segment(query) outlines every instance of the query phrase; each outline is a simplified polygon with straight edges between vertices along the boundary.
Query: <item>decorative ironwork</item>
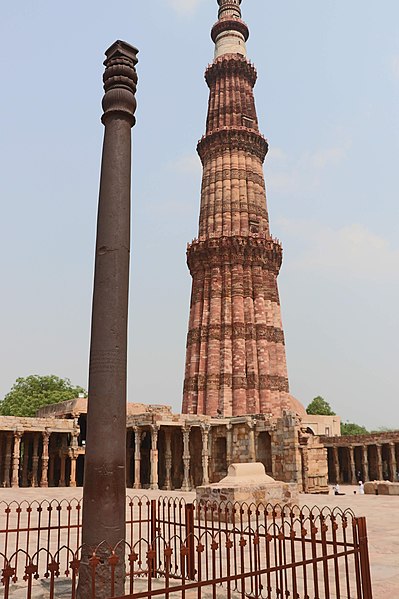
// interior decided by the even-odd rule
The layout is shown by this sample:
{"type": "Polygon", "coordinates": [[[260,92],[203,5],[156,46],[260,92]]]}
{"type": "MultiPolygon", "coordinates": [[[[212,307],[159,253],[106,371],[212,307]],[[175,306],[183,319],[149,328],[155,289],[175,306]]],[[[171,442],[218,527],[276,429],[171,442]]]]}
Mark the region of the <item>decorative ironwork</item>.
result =
{"type": "MultiPolygon", "coordinates": [[[[183,596],[186,591],[195,589],[198,599],[209,595],[211,590],[213,597],[274,599],[282,597],[327,599],[342,596],[372,599],[366,524],[365,518],[357,518],[352,511],[335,508],[299,507],[288,508],[276,505],[225,503],[187,503],[184,499],[161,497],[156,501],[145,496],[127,497],[126,508],[127,540],[112,548],[103,543],[89,551],[92,582],[90,599],[96,599],[96,571],[105,554],[111,591],[114,592],[115,570],[120,561],[120,554],[125,556],[126,598],[135,599],[161,596],[183,596]]],[[[20,596],[29,599],[35,596],[37,583],[46,590],[50,599],[58,596],[58,586],[62,585],[62,595],[75,599],[82,551],[81,538],[81,508],[79,500],[0,504],[0,565],[4,599],[11,599],[18,588],[20,596]]]]}

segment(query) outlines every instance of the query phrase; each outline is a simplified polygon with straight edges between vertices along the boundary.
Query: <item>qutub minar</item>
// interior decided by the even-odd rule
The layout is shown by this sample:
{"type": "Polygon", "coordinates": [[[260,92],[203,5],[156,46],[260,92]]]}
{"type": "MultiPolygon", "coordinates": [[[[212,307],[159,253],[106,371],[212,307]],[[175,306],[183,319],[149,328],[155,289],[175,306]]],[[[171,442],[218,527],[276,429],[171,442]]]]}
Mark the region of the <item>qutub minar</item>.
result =
{"type": "Polygon", "coordinates": [[[269,414],[276,417],[291,406],[277,280],[282,260],[282,246],[270,234],[263,166],[269,145],[259,130],[253,91],[257,76],[255,68],[246,57],[246,42],[249,36],[248,28],[241,18],[241,0],[219,0],[219,17],[211,32],[215,47],[215,59],[207,69],[205,76],[210,92],[206,131],[197,148],[203,165],[203,172],[198,237],[187,248],[187,262],[193,279],[187,345],[183,404],[183,413],[226,417],[247,414],[269,414]]]}

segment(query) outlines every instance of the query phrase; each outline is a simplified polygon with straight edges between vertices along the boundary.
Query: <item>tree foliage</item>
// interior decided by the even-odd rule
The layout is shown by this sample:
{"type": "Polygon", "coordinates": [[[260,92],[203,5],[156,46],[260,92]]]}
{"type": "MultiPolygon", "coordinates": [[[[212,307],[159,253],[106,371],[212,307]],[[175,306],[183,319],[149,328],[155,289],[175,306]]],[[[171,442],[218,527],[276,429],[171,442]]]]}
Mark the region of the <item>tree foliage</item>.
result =
{"type": "Polygon", "coordinates": [[[35,416],[38,409],[44,406],[76,398],[82,393],[87,396],[86,390],[78,386],[74,387],[69,379],[62,379],[54,375],[41,376],[37,375],[31,375],[25,378],[18,378],[9,392],[0,403],[0,415],[11,416],[35,416]]]}
{"type": "Polygon", "coordinates": [[[362,435],[369,434],[369,431],[363,426],[359,425],[355,423],[345,422],[346,423],[341,423],[341,435],[345,436],[350,435],[362,435]]]}
{"type": "Polygon", "coordinates": [[[331,408],[330,404],[321,396],[317,396],[311,401],[306,409],[307,414],[312,415],[319,415],[332,416],[336,415],[334,411],[331,408]]]}

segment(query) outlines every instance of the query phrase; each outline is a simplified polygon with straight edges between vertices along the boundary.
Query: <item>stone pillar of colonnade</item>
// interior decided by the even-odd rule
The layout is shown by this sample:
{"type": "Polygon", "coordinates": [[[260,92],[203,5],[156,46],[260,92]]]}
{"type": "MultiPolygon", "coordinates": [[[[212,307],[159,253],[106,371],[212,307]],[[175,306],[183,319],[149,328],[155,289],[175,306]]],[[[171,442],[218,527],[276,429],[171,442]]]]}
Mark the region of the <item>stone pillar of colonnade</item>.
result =
{"type": "Polygon", "coordinates": [[[256,424],[254,420],[250,419],[249,419],[247,423],[249,430],[248,441],[249,439],[249,462],[256,462],[256,453],[255,432],[255,426],[256,424]]]}
{"type": "Polygon", "coordinates": [[[356,475],[355,458],[354,453],[354,449],[353,445],[348,447],[349,454],[350,472],[351,484],[354,484],[353,485],[357,483],[356,475]]]}
{"type": "Polygon", "coordinates": [[[190,457],[189,444],[191,427],[189,426],[182,427],[183,437],[183,463],[184,471],[182,489],[184,491],[190,491],[191,488],[190,483],[189,473],[190,469],[190,457]]]}
{"type": "Polygon", "coordinates": [[[4,467],[4,483],[6,487],[10,487],[11,466],[12,460],[12,443],[13,437],[11,433],[7,433],[6,440],[5,458],[4,467]]]}
{"type": "Polygon", "coordinates": [[[397,464],[395,447],[395,443],[391,442],[390,444],[389,442],[389,471],[390,479],[392,482],[396,482],[397,478],[397,464]]]}
{"type": "Polygon", "coordinates": [[[41,474],[40,487],[45,488],[49,487],[49,479],[48,475],[49,461],[49,452],[50,432],[46,431],[42,433],[43,445],[42,455],[41,470],[41,474]]]}
{"type": "Polygon", "coordinates": [[[33,433],[33,443],[32,466],[32,487],[38,487],[38,474],[39,452],[39,433],[33,433]]]}
{"type": "Polygon", "coordinates": [[[377,479],[379,480],[383,480],[383,475],[382,452],[382,448],[381,444],[377,444],[376,446],[377,456],[376,467],[377,465],[377,479]]]}
{"type": "Polygon", "coordinates": [[[132,474],[132,469],[134,461],[134,449],[132,446],[133,431],[129,429],[126,436],[126,487],[130,489],[133,485],[132,474]]]}
{"type": "Polygon", "coordinates": [[[29,485],[28,471],[29,461],[29,451],[30,447],[29,438],[26,432],[23,436],[23,454],[22,477],[22,487],[28,487],[29,485]]]}
{"type": "Polygon", "coordinates": [[[70,481],[69,486],[73,488],[77,487],[76,486],[76,471],[77,455],[72,451],[70,454],[71,466],[70,477],[70,481]]]}
{"type": "Polygon", "coordinates": [[[299,451],[300,450],[302,469],[301,467],[302,474],[300,479],[302,483],[302,489],[300,485],[299,487],[303,493],[309,493],[309,482],[308,471],[309,473],[308,455],[307,446],[300,445],[299,451]]]}
{"type": "Polygon", "coordinates": [[[369,480],[369,473],[368,452],[368,447],[367,445],[362,447],[362,460],[363,478],[363,482],[368,482],[369,480]]]}
{"type": "Polygon", "coordinates": [[[226,427],[226,450],[227,468],[232,463],[233,459],[233,426],[230,421],[226,427]]]}
{"type": "Polygon", "coordinates": [[[14,431],[14,446],[13,450],[12,471],[12,475],[11,486],[14,488],[19,486],[19,477],[20,455],[20,451],[22,432],[18,431],[14,431]]]}
{"type": "Polygon", "coordinates": [[[150,471],[150,487],[153,491],[158,489],[158,438],[159,426],[155,424],[151,426],[151,438],[150,471]]]}
{"type": "Polygon", "coordinates": [[[338,447],[334,445],[332,449],[332,459],[333,467],[335,478],[335,483],[340,483],[340,469],[339,462],[338,447]]]}
{"type": "Polygon", "coordinates": [[[172,460],[171,437],[171,430],[169,427],[165,427],[165,490],[171,490],[172,488],[171,474],[172,468],[172,460]]]}
{"type": "Polygon", "coordinates": [[[203,475],[202,484],[205,485],[209,484],[209,435],[210,425],[201,425],[202,443],[202,465],[203,475]]]}
{"type": "Polygon", "coordinates": [[[135,436],[135,445],[134,462],[135,466],[134,487],[135,489],[139,489],[141,486],[140,476],[141,454],[141,443],[142,431],[138,426],[134,426],[133,428],[135,436]]]}

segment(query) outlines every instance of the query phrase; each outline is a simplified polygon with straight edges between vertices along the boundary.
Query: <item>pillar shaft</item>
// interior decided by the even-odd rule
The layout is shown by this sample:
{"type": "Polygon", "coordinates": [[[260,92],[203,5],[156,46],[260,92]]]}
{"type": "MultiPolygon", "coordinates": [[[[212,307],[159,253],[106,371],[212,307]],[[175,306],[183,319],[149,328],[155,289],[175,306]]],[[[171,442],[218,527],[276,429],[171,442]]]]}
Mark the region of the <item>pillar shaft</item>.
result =
{"type": "Polygon", "coordinates": [[[42,459],[42,463],[40,487],[45,488],[49,486],[48,478],[49,456],[49,447],[50,435],[47,431],[43,433],[43,444],[42,459]]]}
{"type": "MultiPolygon", "coordinates": [[[[131,164],[131,129],[135,122],[134,115],[136,107],[135,97],[137,78],[135,69],[137,50],[124,42],[116,41],[106,52],[104,80],[103,116],[102,121],[105,127],[100,182],[97,228],[90,350],[87,431],[84,483],[82,541],[87,548],[82,556],[79,580],[78,599],[89,596],[91,584],[89,558],[91,549],[104,541],[112,548],[125,539],[126,453],[126,395],[128,302],[130,246],[131,164]]],[[[115,595],[123,595],[124,565],[120,559],[115,571],[115,595]]],[[[101,599],[110,596],[110,588],[105,583],[96,598],[101,599]]],[[[124,545],[120,544],[119,555],[124,551],[124,545]]]]}
{"type": "Polygon", "coordinates": [[[141,466],[141,439],[142,433],[139,427],[134,427],[135,440],[135,444],[134,463],[135,464],[134,487],[135,489],[139,489],[141,486],[140,474],[141,466]]]}
{"type": "Polygon", "coordinates": [[[38,485],[38,474],[39,452],[39,435],[38,433],[34,433],[33,443],[32,466],[32,487],[37,487],[38,485]]]}
{"type": "Polygon", "coordinates": [[[340,482],[339,469],[338,448],[337,446],[333,446],[332,449],[332,456],[333,470],[333,474],[334,478],[332,482],[338,483],[340,482]]]}
{"type": "Polygon", "coordinates": [[[150,479],[150,488],[154,490],[158,490],[158,447],[157,449],[158,435],[159,428],[156,424],[151,427],[151,445],[150,464],[151,468],[150,479]]]}
{"type": "Polygon", "coordinates": [[[255,430],[255,425],[253,421],[251,420],[252,421],[248,421],[248,426],[249,432],[248,432],[249,454],[249,461],[251,462],[255,462],[256,460],[256,451],[255,430]]]}
{"type": "Polygon", "coordinates": [[[190,479],[189,475],[190,471],[190,453],[189,449],[190,431],[190,427],[185,427],[181,430],[183,430],[183,462],[184,472],[182,488],[183,491],[189,491],[191,487],[190,484],[190,479]]]}
{"type": "Polygon", "coordinates": [[[14,432],[14,446],[13,450],[12,471],[12,476],[11,487],[19,487],[19,477],[20,455],[20,450],[21,438],[22,434],[19,432],[14,432]]]}
{"type": "Polygon", "coordinates": [[[348,449],[349,453],[350,473],[351,484],[353,484],[353,485],[357,483],[356,476],[355,460],[354,453],[354,448],[355,447],[351,446],[348,449]]]}
{"type": "Polygon", "coordinates": [[[382,446],[378,444],[376,446],[377,461],[376,459],[377,477],[378,480],[383,480],[382,456],[382,446]]]}
{"type": "Polygon", "coordinates": [[[389,446],[390,466],[390,479],[392,482],[396,482],[397,466],[396,453],[395,448],[395,444],[390,442],[389,446]]]}
{"type": "Polygon", "coordinates": [[[70,482],[70,487],[75,488],[76,486],[76,468],[77,458],[78,457],[73,454],[70,455],[71,463],[70,482]]]}
{"type": "Polygon", "coordinates": [[[231,423],[229,423],[226,428],[226,445],[227,463],[227,467],[232,463],[233,459],[233,428],[231,423]]]}
{"type": "Polygon", "coordinates": [[[369,473],[368,452],[368,447],[367,445],[362,447],[362,460],[363,478],[363,482],[368,482],[369,480],[369,473]]]}
{"type": "Polygon", "coordinates": [[[172,490],[171,472],[172,466],[172,459],[171,436],[171,432],[170,428],[165,428],[165,490],[172,490]]]}
{"type": "Polygon", "coordinates": [[[205,485],[209,484],[209,426],[205,425],[201,427],[202,439],[202,463],[203,477],[202,484],[205,485]]]}

